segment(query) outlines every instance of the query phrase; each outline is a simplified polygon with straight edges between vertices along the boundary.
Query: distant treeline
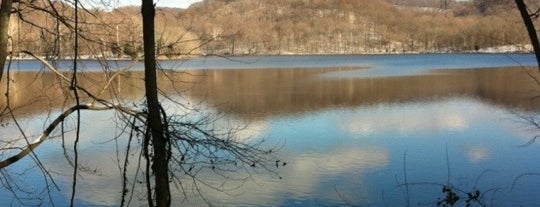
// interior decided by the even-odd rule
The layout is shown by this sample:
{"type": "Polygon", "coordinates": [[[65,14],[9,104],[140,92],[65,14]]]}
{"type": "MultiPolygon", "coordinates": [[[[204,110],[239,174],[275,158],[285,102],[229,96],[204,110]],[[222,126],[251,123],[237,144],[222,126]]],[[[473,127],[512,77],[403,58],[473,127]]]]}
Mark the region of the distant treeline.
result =
{"type": "MultiPolygon", "coordinates": [[[[429,52],[450,52],[473,51],[504,46],[515,49],[528,44],[528,38],[512,0],[474,0],[466,1],[444,0],[254,0],[204,0],[187,9],[159,8],[156,17],[158,54],[164,58],[175,58],[188,54],[197,55],[208,54],[231,55],[262,54],[327,54],[429,52]]],[[[100,9],[86,10],[81,28],[84,47],[80,47],[80,54],[103,57],[137,57],[141,52],[141,24],[139,7],[124,7],[110,10],[100,9]]],[[[69,57],[72,53],[73,32],[65,24],[56,24],[56,19],[52,16],[31,8],[22,8],[32,12],[25,13],[24,22],[13,17],[16,26],[11,29],[15,49],[28,50],[43,56],[54,56],[69,57]]],[[[56,3],[55,9],[68,18],[72,15],[72,8],[68,5],[56,3]]],[[[52,5],[43,3],[44,10],[51,10],[52,5]]]]}

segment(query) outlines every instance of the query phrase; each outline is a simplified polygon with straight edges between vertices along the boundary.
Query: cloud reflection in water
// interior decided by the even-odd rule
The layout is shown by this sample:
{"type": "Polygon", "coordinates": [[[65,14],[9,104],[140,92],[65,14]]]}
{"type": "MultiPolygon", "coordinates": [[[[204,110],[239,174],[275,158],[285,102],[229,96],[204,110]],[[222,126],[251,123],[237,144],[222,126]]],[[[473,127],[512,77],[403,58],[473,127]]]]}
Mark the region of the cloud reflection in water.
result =
{"type": "Polygon", "coordinates": [[[340,121],[340,126],[344,131],[364,137],[369,136],[375,136],[379,134],[398,133],[396,134],[419,133],[434,133],[442,131],[455,132],[462,132],[470,128],[471,124],[489,118],[491,113],[501,113],[500,109],[494,108],[478,102],[472,99],[468,100],[464,99],[449,99],[447,100],[428,102],[419,102],[396,104],[383,104],[367,107],[362,107],[355,109],[350,112],[344,113],[340,121]]]}

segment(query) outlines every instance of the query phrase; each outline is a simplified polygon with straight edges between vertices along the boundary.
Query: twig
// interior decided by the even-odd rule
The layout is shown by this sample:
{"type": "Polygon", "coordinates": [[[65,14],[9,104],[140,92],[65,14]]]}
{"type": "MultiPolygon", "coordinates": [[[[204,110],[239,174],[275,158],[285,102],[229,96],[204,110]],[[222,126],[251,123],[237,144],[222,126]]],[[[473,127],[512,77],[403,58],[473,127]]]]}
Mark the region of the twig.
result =
{"type": "Polygon", "coordinates": [[[406,149],[403,155],[403,170],[405,186],[406,196],[406,202],[407,202],[406,206],[409,207],[410,205],[410,199],[408,181],[407,177],[406,162],[407,151],[406,149]]]}

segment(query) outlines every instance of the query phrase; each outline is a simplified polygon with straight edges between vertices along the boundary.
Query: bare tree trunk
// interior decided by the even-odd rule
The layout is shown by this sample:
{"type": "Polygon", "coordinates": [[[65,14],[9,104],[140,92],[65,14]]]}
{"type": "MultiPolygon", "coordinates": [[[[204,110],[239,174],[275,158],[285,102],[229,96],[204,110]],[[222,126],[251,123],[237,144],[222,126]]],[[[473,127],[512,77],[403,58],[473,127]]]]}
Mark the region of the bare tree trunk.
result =
{"type": "Polygon", "coordinates": [[[515,2],[519,10],[524,23],[527,29],[529,37],[535,53],[538,66],[538,67],[540,71],[540,44],[536,31],[535,27],[531,19],[531,15],[529,13],[527,9],[527,7],[523,0],[515,0],[515,2]]]}
{"type": "Polygon", "coordinates": [[[12,0],[2,0],[1,4],[0,5],[0,82],[2,79],[3,74],[4,70],[4,65],[7,58],[9,52],[8,49],[8,44],[9,40],[8,33],[9,29],[10,17],[12,5],[12,0]]]}
{"type": "Polygon", "coordinates": [[[167,141],[164,132],[164,128],[160,111],[160,105],[158,100],[158,96],[156,72],[155,43],[154,24],[155,8],[152,0],[142,0],[143,35],[144,47],[145,81],[145,85],[148,113],[148,127],[150,131],[151,141],[153,144],[154,156],[152,160],[147,160],[148,162],[152,162],[152,168],[155,178],[155,186],[156,206],[161,207],[170,206],[171,203],[170,194],[168,168],[168,158],[167,141]]]}

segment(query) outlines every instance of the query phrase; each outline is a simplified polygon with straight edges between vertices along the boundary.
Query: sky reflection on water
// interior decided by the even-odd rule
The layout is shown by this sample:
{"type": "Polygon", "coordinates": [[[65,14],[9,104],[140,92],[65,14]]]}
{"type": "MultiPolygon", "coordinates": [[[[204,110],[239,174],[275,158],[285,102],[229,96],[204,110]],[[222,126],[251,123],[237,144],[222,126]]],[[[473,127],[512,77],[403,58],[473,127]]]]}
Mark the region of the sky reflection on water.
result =
{"type": "MultiPolygon", "coordinates": [[[[202,192],[214,205],[239,206],[332,206],[348,200],[357,205],[374,206],[403,206],[409,198],[412,206],[433,206],[442,195],[440,185],[449,184],[464,191],[481,190],[485,203],[500,206],[533,206],[540,203],[540,177],[525,176],[516,181],[521,174],[539,172],[540,145],[536,143],[526,147],[519,147],[538,134],[517,117],[515,113],[535,113],[538,105],[530,100],[537,88],[522,69],[442,70],[429,75],[346,79],[325,78],[326,74],[359,72],[348,67],[311,69],[217,70],[194,71],[188,79],[196,82],[180,99],[192,104],[203,103],[206,111],[224,113],[228,120],[216,123],[217,127],[226,128],[238,124],[248,124],[238,132],[238,139],[249,141],[267,139],[270,144],[284,144],[276,156],[289,164],[279,167],[279,176],[264,174],[253,174],[253,179],[244,183],[226,183],[232,189],[225,194],[203,187],[202,192]],[[409,192],[405,193],[405,174],[408,182],[409,192]]],[[[114,137],[120,129],[109,122],[112,114],[101,112],[83,113],[83,125],[94,126],[82,131],[81,149],[82,163],[95,173],[81,175],[77,198],[81,206],[118,206],[121,189],[120,173],[115,156],[117,147],[114,137]]],[[[47,142],[36,151],[63,191],[53,190],[52,199],[60,206],[66,204],[70,193],[71,169],[62,152],[61,139],[57,137],[47,142]]],[[[22,110],[25,114],[34,114],[20,119],[29,134],[35,135],[42,131],[46,118],[37,102],[33,106],[22,110]]],[[[25,159],[10,171],[23,171],[20,182],[37,189],[43,188],[43,177],[35,170],[30,159],[25,159]]],[[[140,85],[139,74],[133,71],[117,84],[127,98],[140,96],[140,92],[131,88],[140,85]]],[[[37,84],[42,89],[49,78],[24,80],[33,76],[23,74],[14,78],[25,85],[37,84]]],[[[179,192],[175,192],[175,202],[190,206],[200,206],[205,202],[196,196],[185,201],[179,192]]],[[[209,170],[200,174],[209,182],[219,183],[209,170]]],[[[3,137],[17,132],[12,128],[8,127],[2,130],[3,137]]],[[[0,206],[15,204],[12,199],[0,199],[0,206]]],[[[13,99],[25,103],[28,97],[21,96],[13,99]]],[[[66,143],[72,143],[72,132],[69,132],[66,143]]],[[[164,84],[161,89],[172,91],[169,84],[164,84]]],[[[10,195],[6,189],[0,189],[0,195],[10,195]]],[[[120,151],[126,140],[119,140],[120,151]]],[[[134,205],[143,203],[134,198],[134,205]]],[[[186,182],[187,189],[193,186],[186,182]]],[[[74,123],[72,118],[67,127],[74,123]]],[[[60,93],[50,96],[58,97],[60,93]]]]}

